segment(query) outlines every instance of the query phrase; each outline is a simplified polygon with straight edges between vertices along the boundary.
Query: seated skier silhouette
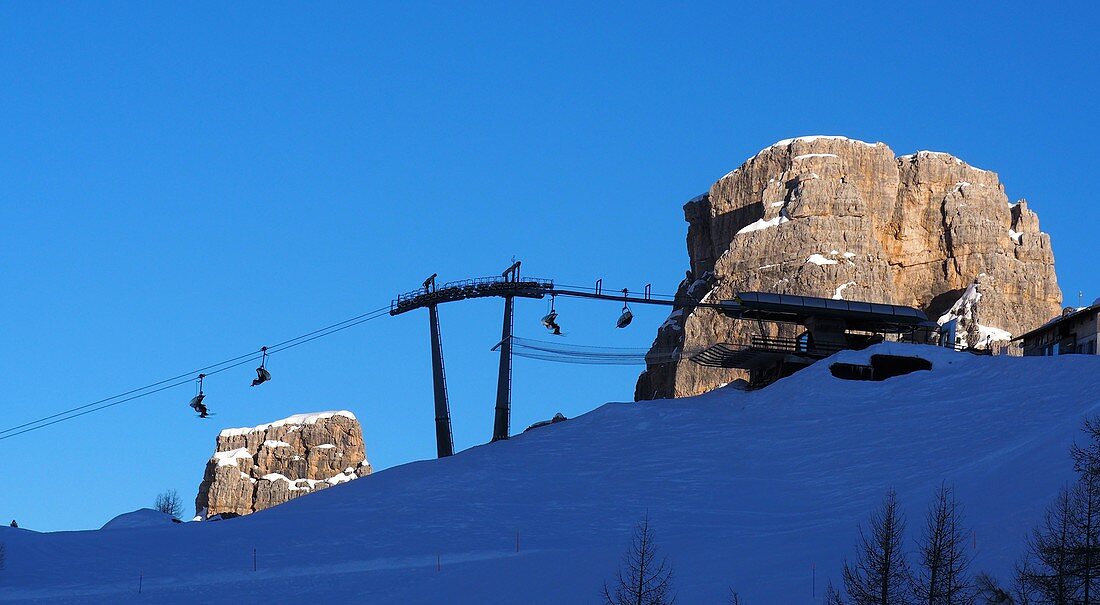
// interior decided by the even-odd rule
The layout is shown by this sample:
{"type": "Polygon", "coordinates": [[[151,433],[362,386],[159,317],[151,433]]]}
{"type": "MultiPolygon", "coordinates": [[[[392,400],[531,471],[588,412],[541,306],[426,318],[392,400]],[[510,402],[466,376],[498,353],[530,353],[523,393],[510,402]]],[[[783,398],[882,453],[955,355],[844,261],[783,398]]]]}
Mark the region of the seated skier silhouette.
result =
{"type": "Polygon", "coordinates": [[[548,315],[543,318],[543,323],[546,328],[552,330],[552,335],[562,335],[560,326],[556,322],[557,313],[555,311],[551,311],[548,315]]]}
{"type": "Polygon", "coordinates": [[[258,377],[252,381],[251,386],[255,387],[271,379],[271,374],[262,366],[256,370],[258,377]]]}
{"type": "Polygon", "coordinates": [[[208,409],[202,402],[204,395],[200,394],[193,398],[190,403],[189,406],[199,413],[200,418],[208,418],[208,409]]]}

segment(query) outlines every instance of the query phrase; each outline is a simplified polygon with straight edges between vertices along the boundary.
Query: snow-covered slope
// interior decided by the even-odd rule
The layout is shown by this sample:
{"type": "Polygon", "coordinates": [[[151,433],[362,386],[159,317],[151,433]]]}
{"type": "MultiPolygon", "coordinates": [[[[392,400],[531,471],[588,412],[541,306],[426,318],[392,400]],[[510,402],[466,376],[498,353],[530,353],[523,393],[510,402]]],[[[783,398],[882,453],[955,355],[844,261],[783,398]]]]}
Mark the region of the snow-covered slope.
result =
{"type": "Polygon", "coordinates": [[[443,459],[411,463],[237,520],[134,529],[43,534],[0,527],[0,540],[7,544],[7,568],[0,572],[0,601],[210,603],[290,602],[427,603],[597,603],[602,582],[613,577],[634,525],[648,510],[659,543],[676,568],[679,603],[719,603],[732,585],[752,604],[819,602],[827,577],[838,583],[842,559],[851,556],[858,525],[893,486],[909,518],[911,541],[933,490],[944,481],[955,486],[977,543],[975,568],[1006,577],[1030,530],[1055,492],[1071,474],[1067,452],[1084,415],[1100,411],[1100,358],[1087,356],[1051,358],[984,358],[932,348],[888,344],[838,357],[846,361],[865,359],[870,352],[920,352],[932,359],[935,368],[877,383],[838,380],[823,362],[758,392],[722,390],[691,399],[605,405],[589,414],[443,459]]]}
{"type": "Polygon", "coordinates": [[[143,528],[171,525],[176,522],[171,515],[152,509],[146,508],[142,508],[130,512],[121,514],[115,517],[102,526],[100,530],[113,530],[143,528]]]}

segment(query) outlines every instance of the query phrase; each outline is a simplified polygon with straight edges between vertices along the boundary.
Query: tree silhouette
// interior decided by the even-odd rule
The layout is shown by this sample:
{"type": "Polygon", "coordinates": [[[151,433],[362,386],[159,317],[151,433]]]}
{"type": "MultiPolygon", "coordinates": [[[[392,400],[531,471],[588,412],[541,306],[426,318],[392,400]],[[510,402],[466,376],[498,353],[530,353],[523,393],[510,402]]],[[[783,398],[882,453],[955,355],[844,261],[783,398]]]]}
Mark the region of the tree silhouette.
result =
{"type": "Polygon", "coordinates": [[[908,605],[910,601],[909,587],[911,576],[902,548],[904,521],[899,511],[895,491],[889,490],[879,510],[871,515],[869,536],[861,526],[856,563],[850,565],[846,560],[844,564],[843,574],[846,591],[853,605],[908,605]]]}
{"type": "Polygon", "coordinates": [[[605,605],[671,605],[676,601],[672,591],[673,569],[664,556],[658,558],[658,549],[650,526],[648,514],[635,526],[631,546],[624,556],[622,565],[617,573],[617,582],[613,590],[604,583],[603,592],[605,605]]]}
{"type": "Polygon", "coordinates": [[[942,485],[937,491],[927,513],[925,529],[919,544],[919,566],[914,578],[913,589],[917,602],[923,605],[969,605],[974,602],[975,592],[968,571],[971,557],[966,551],[966,541],[957,504],[952,489],[942,485]]]}
{"type": "Polygon", "coordinates": [[[183,510],[183,504],[176,490],[172,489],[164,492],[158,495],[155,500],[154,506],[155,510],[169,515],[174,518],[179,518],[183,510]]]}

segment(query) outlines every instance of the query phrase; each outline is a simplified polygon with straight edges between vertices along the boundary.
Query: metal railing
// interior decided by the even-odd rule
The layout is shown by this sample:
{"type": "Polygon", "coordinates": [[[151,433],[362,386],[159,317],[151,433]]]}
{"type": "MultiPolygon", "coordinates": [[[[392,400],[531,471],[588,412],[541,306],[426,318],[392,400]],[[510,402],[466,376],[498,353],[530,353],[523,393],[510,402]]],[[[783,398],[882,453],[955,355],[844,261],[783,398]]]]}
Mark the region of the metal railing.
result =
{"type": "Polygon", "coordinates": [[[399,295],[391,303],[390,314],[396,314],[428,305],[480,297],[519,295],[541,297],[544,292],[554,289],[553,280],[527,277],[515,280],[499,276],[491,276],[459,280],[445,283],[441,286],[431,287],[425,286],[399,295]]]}
{"type": "Polygon", "coordinates": [[[833,344],[812,344],[792,338],[771,337],[763,336],[752,336],[749,344],[750,348],[761,350],[797,353],[803,353],[811,355],[830,355],[850,347],[833,344]]]}

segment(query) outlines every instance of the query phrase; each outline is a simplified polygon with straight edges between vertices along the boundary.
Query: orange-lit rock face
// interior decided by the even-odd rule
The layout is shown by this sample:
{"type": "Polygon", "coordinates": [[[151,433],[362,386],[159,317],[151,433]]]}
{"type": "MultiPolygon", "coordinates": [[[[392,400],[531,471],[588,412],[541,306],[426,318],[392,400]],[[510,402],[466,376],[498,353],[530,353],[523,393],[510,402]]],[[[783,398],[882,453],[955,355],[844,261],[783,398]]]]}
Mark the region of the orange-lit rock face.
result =
{"type": "MultiPolygon", "coordinates": [[[[995,172],[978,169],[946,153],[924,152],[898,157],[884,143],[866,143],[839,137],[802,137],[771,145],[713,184],[707,193],[688,202],[684,209],[689,226],[687,240],[691,274],[677,293],[685,301],[730,299],[737,291],[762,291],[900,304],[921,308],[934,320],[949,311],[975,281],[981,297],[970,309],[964,328],[972,332],[1018,334],[1041,324],[1059,312],[1061,301],[1049,236],[1039,231],[1038,219],[1023,200],[1011,205],[995,172]]],[[[698,350],[719,342],[740,342],[760,328],[720,316],[711,310],[689,308],[660,327],[653,350],[698,350]]],[[[703,368],[685,359],[675,363],[650,364],[637,382],[636,399],[695,395],[742,376],[738,371],[703,368]]],[[[766,330],[792,337],[796,331],[764,326],[766,330]]]]}

